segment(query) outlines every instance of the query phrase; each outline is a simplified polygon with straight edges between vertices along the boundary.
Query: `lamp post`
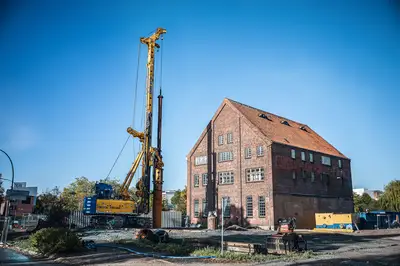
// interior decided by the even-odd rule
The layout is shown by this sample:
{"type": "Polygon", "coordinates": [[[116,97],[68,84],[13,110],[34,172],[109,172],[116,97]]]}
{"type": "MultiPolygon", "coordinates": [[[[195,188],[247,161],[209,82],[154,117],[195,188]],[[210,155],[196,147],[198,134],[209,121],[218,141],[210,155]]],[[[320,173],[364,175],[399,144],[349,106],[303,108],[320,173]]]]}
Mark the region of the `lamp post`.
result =
{"type": "MultiPolygon", "coordinates": [[[[5,245],[7,241],[8,228],[9,220],[9,213],[8,215],[9,209],[9,199],[8,201],[7,196],[6,194],[5,209],[4,222],[3,226],[3,230],[1,236],[1,243],[3,243],[5,245]]],[[[4,150],[0,149],[0,151],[6,155],[10,162],[11,166],[12,173],[11,184],[11,192],[13,191],[14,183],[14,166],[12,161],[10,157],[4,150]]],[[[7,180],[9,179],[4,179],[7,180]]]]}

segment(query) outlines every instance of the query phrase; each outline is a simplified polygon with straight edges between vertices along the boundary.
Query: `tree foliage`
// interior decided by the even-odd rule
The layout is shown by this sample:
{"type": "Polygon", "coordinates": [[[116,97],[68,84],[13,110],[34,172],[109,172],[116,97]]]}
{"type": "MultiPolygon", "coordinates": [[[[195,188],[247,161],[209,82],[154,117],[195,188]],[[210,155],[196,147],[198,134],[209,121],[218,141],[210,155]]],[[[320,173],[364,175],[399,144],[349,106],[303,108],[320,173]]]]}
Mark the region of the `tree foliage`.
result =
{"type": "Polygon", "coordinates": [[[185,215],[186,215],[186,211],[187,193],[187,189],[185,185],[185,188],[182,190],[178,190],[173,194],[175,195],[171,198],[171,202],[174,206],[175,210],[180,211],[185,215]]]}
{"type": "Polygon", "coordinates": [[[380,204],[384,210],[389,211],[391,211],[400,212],[400,180],[393,180],[386,186],[385,187],[384,193],[382,195],[379,200],[380,204]]]}
{"type": "Polygon", "coordinates": [[[376,210],[380,209],[379,202],[371,198],[369,195],[365,193],[362,195],[361,196],[355,193],[353,193],[354,211],[357,212],[363,212],[367,210],[376,210]]]}

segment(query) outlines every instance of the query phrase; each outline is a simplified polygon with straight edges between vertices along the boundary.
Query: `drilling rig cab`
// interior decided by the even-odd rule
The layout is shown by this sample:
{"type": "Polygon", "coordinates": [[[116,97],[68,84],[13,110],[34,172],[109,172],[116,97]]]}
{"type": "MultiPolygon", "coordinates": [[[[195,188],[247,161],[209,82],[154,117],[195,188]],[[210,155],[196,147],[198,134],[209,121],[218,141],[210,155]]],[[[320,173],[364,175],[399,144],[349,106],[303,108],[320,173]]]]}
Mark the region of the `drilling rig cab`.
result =
{"type": "Polygon", "coordinates": [[[155,48],[159,49],[160,45],[156,42],[167,32],[162,28],[158,28],[151,36],[140,38],[140,43],[147,45],[147,60],[146,69],[147,69],[146,82],[145,125],[143,131],[138,131],[130,127],[126,131],[134,138],[138,139],[141,144],[141,148],[118,192],[110,185],[103,183],[97,183],[95,187],[95,195],[84,199],[83,213],[86,215],[91,215],[93,219],[101,220],[105,217],[112,218],[118,217],[123,220],[124,224],[139,214],[147,214],[152,210],[153,229],[161,227],[162,204],[163,162],[161,152],[162,98],[160,84],[160,93],[158,97],[157,134],[157,147],[152,147],[153,115],[154,70],[155,62],[155,48]],[[130,185],[141,163],[141,174],[136,186],[136,192],[137,202],[133,200],[129,192],[130,185]],[[153,182],[153,206],[150,206],[150,185],[151,177],[153,182]]]}

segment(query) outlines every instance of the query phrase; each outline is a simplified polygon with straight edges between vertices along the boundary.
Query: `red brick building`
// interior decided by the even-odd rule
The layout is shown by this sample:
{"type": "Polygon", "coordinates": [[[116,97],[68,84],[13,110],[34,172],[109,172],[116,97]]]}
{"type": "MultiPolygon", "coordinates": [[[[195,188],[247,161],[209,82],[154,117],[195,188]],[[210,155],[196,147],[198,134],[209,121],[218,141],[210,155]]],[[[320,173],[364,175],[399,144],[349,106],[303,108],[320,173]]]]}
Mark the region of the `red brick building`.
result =
{"type": "Polygon", "coordinates": [[[224,200],[224,215],[227,221],[231,220],[256,225],[274,228],[279,218],[296,217],[298,228],[313,228],[315,224],[315,212],[353,212],[350,160],[315,132],[308,126],[225,98],[187,157],[187,210],[192,223],[205,222],[210,210],[221,215],[221,201],[224,200]]]}

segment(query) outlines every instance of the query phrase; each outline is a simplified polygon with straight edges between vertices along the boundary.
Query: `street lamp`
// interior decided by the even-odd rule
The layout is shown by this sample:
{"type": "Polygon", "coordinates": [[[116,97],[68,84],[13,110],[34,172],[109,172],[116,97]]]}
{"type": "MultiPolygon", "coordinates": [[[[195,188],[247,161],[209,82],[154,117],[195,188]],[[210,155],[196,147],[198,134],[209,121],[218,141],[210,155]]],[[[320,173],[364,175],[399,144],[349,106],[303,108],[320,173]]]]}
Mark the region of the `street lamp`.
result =
{"type": "MultiPolygon", "coordinates": [[[[3,230],[1,236],[1,243],[6,244],[7,240],[8,228],[9,219],[8,215],[9,209],[9,201],[6,195],[5,214],[4,219],[3,230]]],[[[10,157],[4,150],[0,149],[0,151],[6,155],[9,160],[11,164],[12,171],[11,186],[11,192],[13,191],[14,183],[14,166],[12,161],[10,157]]],[[[3,177],[2,179],[4,179],[3,177]]]]}
{"type": "Polygon", "coordinates": [[[4,150],[0,149],[0,151],[6,155],[10,162],[12,170],[12,175],[11,186],[11,190],[13,190],[14,182],[14,166],[12,161],[10,157],[4,150]]]}

